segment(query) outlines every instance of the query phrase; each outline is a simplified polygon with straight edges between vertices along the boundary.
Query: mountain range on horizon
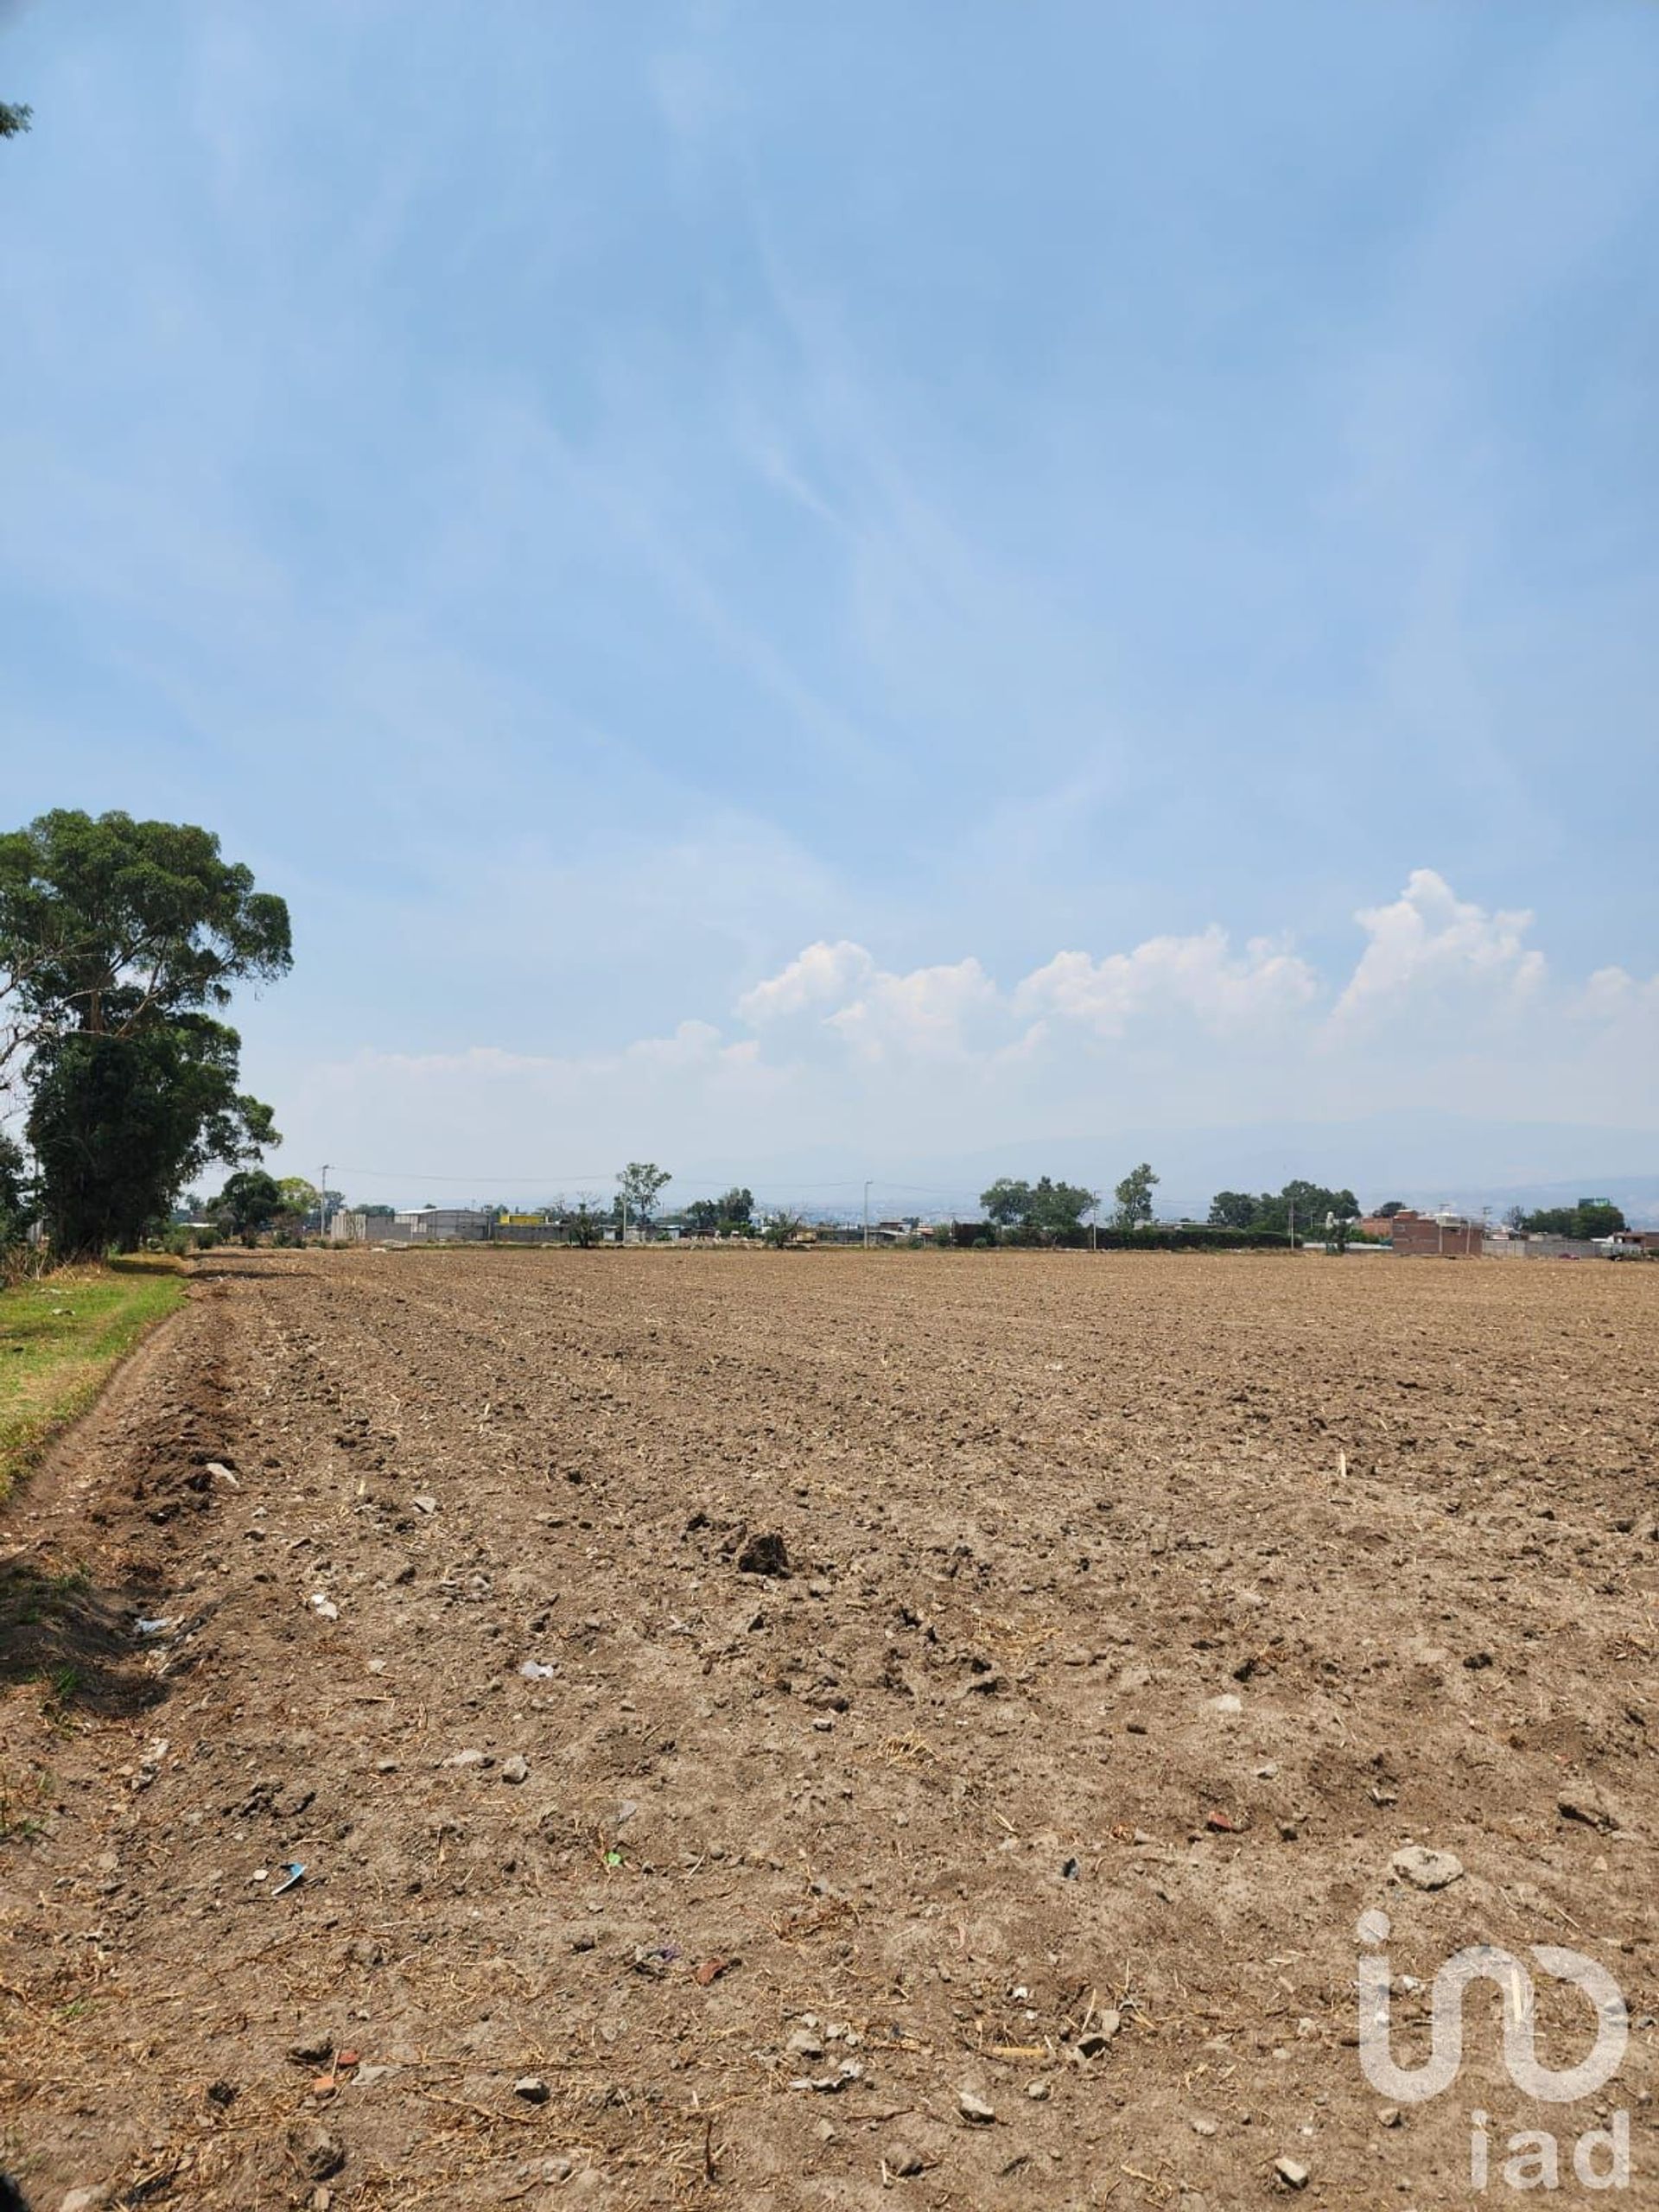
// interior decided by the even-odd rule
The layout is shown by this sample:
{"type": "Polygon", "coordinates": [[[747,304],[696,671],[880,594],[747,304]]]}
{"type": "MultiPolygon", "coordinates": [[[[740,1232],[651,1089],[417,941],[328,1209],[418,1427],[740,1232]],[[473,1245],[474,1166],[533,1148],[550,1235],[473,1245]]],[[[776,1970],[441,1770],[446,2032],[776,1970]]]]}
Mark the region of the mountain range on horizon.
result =
{"type": "MultiPolygon", "coordinates": [[[[1001,1176],[1062,1179],[1109,1195],[1114,1185],[1139,1161],[1148,1160],[1160,1176],[1155,1201],[1160,1217],[1204,1217],[1217,1190],[1276,1191],[1294,1177],[1353,1192],[1367,1209],[1393,1198],[1421,1209],[1451,1207],[1474,1212],[1554,1205],[1591,1195],[1613,1199],[1634,1224],[1659,1225],[1659,1133],[1632,1128],[1537,1122],[1500,1123],[1429,1111],[1379,1115],[1344,1122],[1125,1129],[1108,1135],[1023,1139],[964,1150],[875,1157],[836,1144],[749,1159],[717,1155],[676,1162],[665,1151],[661,1163],[672,1170],[665,1207],[741,1184],[761,1203],[836,1215],[860,1211],[868,1179],[873,1211],[886,1214],[972,1214],[981,1192],[1001,1176]]],[[[531,1205],[579,1193],[575,1186],[474,1193],[483,1202],[531,1205]]],[[[435,1192],[404,1192],[398,1204],[428,1202],[435,1192]]],[[[435,1202],[459,1203],[453,1191],[435,1202]]]]}

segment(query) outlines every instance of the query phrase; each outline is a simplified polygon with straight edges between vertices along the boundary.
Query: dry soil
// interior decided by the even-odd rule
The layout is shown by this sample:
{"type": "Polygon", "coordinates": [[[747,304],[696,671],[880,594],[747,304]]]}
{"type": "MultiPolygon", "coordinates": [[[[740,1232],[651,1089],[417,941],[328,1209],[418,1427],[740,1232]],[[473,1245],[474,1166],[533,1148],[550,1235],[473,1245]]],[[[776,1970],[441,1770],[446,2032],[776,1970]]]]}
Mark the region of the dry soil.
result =
{"type": "MultiPolygon", "coordinates": [[[[0,1518],[0,2152],[32,2202],[177,2206],[946,2208],[1467,2205],[1471,2109],[1492,2114],[1492,2201],[1509,2131],[1550,2128],[1573,2202],[1572,2139],[1629,2113],[1633,2203],[1659,2202],[1654,2106],[1657,1267],[1266,1257],[575,1252],[256,1255],[202,1267],[190,1300],[0,1518]],[[1461,1944],[1568,1945],[1616,1974],[1633,2029],[1611,2084],[1580,2105],[1529,2105],[1503,2070],[1492,2000],[1472,1999],[1464,2074],[1446,2094],[1390,2112],[1356,2050],[1357,1922],[1388,1914],[1395,2056],[1423,2056],[1427,1981],[1461,1944]],[[1456,1854],[1462,1878],[1426,1892],[1391,1868],[1408,1844],[1456,1854]]],[[[1540,2053],[1557,2067],[1582,2057],[1596,2025],[1582,1996],[1538,1970],[1540,2053]]]]}

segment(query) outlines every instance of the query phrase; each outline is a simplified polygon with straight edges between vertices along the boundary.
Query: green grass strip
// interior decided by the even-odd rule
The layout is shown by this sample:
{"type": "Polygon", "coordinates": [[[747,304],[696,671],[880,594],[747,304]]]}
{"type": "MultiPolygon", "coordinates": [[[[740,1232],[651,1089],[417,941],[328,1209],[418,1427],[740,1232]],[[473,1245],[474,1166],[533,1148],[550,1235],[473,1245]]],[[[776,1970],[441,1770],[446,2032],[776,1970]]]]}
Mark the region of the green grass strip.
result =
{"type": "Polygon", "coordinates": [[[182,1303],[186,1292],[181,1276],[171,1264],[136,1259],[101,1267],[65,1269],[42,1281],[0,1290],[0,1502],[58,1432],[92,1404],[114,1367],[149,1329],[182,1303]]]}

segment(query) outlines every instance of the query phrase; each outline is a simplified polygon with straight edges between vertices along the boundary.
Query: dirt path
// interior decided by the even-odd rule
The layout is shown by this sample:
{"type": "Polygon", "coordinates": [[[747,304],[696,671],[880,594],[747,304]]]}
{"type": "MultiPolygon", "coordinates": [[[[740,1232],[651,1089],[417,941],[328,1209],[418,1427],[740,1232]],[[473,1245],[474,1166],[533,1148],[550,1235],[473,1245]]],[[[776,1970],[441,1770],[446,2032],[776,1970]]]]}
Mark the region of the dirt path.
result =
{"type": "MultiPolygon", "coordinates": [[[[204,1273],[193,1300],[0,1521],[0,2154],[44,2212],[79,2189],[109,2204],[1148,2208],[1214,2212],[1269,2200],[1427,2207],[1468,2202],[1471,2108],[1494,2115],[1493,2194],[1508,2131],[1541,2126],[1571,2137],[1627,2110],[1635,2203],[1659,2202],[1654,2082],[1656,1269],[1190,1258],[575,1253],[247,1259],[204,1273]],[[1580,2106],[1529,2105],[1503,2071],[1489,2006],[1471,1999],[1469,2061],[1452,2090],[1384,2126],[1355,2050],[1356,1923],[1382,1908],[1394,1971],[1423,1984],[1460,1944],[1571,1945],[1614,1972],[1636,2024],[1618,2078],[1580,2106]],[[1427,1893],[1389,1872],[1409,1842],[1456,1853],[1462,1878],[1427,1893]],[[755,1535],[782,1536],[789,1577],[743,1571],[755,1535]]],[[[1592,2026],[1582,1998],[1539,1973],[1540,2053],[1556,2067],[1582,2057],[1592,2026]]],[[[1424,2056],[1427,1991],[1399,1985],[1395,2055],[1424,2056]]]]}

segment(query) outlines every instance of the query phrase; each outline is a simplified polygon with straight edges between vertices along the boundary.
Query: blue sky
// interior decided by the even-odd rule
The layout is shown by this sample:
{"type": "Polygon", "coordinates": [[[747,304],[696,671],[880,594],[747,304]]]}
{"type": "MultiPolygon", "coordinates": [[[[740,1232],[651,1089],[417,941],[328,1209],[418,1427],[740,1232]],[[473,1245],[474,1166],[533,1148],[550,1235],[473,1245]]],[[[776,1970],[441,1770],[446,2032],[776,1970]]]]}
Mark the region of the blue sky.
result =
{"type": "Polygon", "coordinates": [[[291,1138],[284,1165],[556,1176],[643,1148],[685,1167],[844,1145],[873,1159],[1159,1124],[1337,1118],[1399,1107],[1652,1128],[1659,1052],[1656,810],[1659,10],[1639,0],[975,4],[425,5],[0,5],[0,94],[34,104],[34,133],[0,148],[5,815],[72,804],[207,821],[295,910],[296,975],[243,1013],[249,1072],[291,1138]]]}

